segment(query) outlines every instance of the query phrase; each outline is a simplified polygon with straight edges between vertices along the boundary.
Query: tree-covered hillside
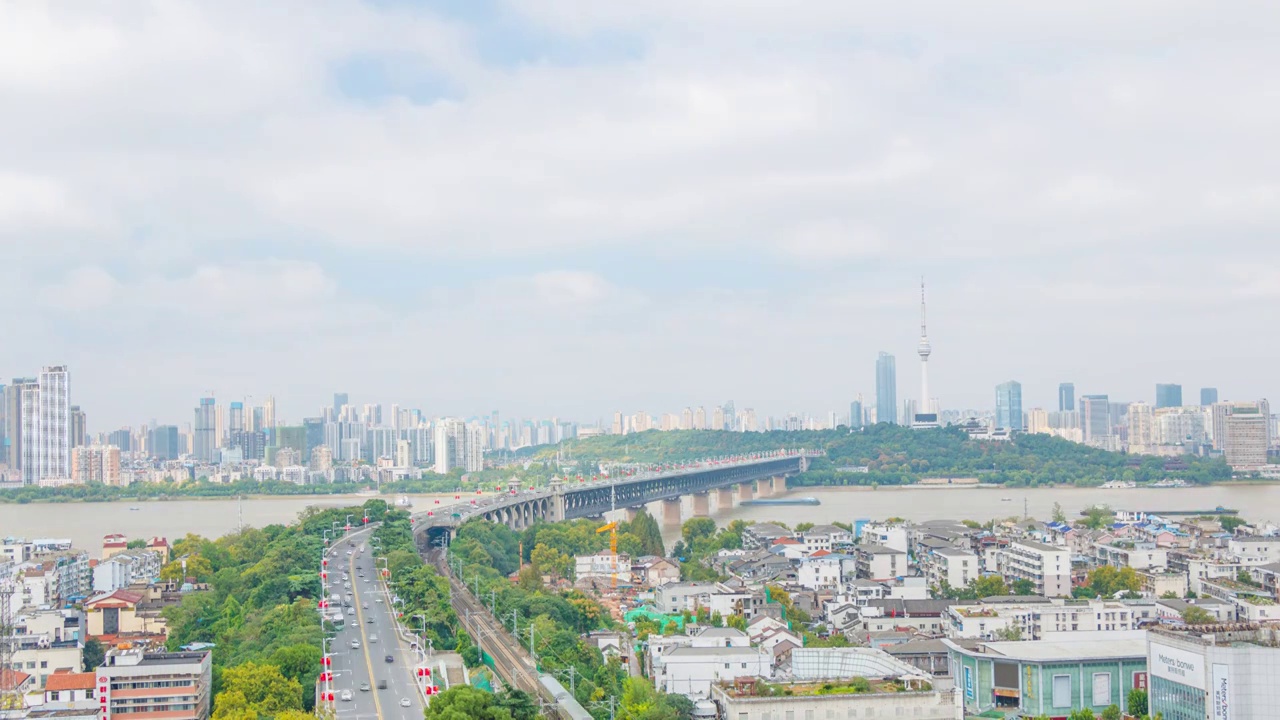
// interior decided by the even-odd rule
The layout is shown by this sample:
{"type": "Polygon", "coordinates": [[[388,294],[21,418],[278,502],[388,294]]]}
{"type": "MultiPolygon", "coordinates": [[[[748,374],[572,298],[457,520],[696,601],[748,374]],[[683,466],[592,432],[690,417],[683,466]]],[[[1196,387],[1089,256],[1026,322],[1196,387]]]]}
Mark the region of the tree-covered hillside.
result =
{"type": "MultiPolygon", "coordinates": [[[[811,471],[795,479],[795,485],[845,485],[904,484],[931,477],[978,477],[984,482],[1020,485],[1065,484],[1089,485],[1114,480],[1145,482],[1178,477],[1199,484],[1231,478],[1229,468],[1223,461],[1188,456],[1174,459],[1135,455],[1101,450],[1047,435],[1022,434],[1009,441],[975,440],[956,427],[921,430],[881,423],[858,433],[845,430],[750,433],[711,431],[653,431],[567,441],[559,447],[563,455],[586,465],[602,462],[658,463],[784,448],[805,448],[825,451],[826,457],[814,463],[811,471]],[[865,473],[853,468],[868,468],[865,473]]],[[[556,454],[556,447],[541,450],[543,458],[556,454]]]]}

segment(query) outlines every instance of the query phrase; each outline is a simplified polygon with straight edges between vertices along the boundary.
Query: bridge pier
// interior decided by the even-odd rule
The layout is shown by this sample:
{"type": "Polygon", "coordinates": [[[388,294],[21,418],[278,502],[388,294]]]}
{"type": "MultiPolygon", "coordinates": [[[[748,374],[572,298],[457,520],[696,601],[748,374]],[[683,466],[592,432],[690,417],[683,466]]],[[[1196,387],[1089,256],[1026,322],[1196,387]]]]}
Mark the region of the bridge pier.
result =
{"type": "Polygon", "coordinates": [[[708,517],[710,514],[710,492],[694,493],[692,500],[693,500],[692,517],[708,517]]]}
{"type": "Polygon", "coordinates": [[[720,488],[715,491],[717,502],[716,501],[717,510],[731,510],[733,507],[733,489],[727,488],[720,488]]]}
{"type": "Polygon", "coordinates": [[[772,490],[773,494],[782,494],[787,492],[787,479],[785,475],[781,475],[772,477],[772,490]]]}
{"type": "Polygon", "coordinates": [[[624,508],[624,514],[625,522],[629,523],[635,521],[639,513],[640,508],[634,507],[624,508]]]}
{"type": "Polygon", "coordinates": [[[771,479],[764,478],[756,481],[756,495],[759,497],[769,497],[772,493],[772,483],[771,479]]]}
{"type": "Polygon", "coordinates": [[[753,483],[741,483],[737,485],[739,501],[751,500],[754,496],[753,490],[754,486],[753,483]]]}
{"type": "Polygon", "coordinates": [[[677,528],[681,527],[682,518],[681,511],[682,511],[680,498],[668,499],[662,501],[662,513],[663,527],[668,528],[677,528]]]}

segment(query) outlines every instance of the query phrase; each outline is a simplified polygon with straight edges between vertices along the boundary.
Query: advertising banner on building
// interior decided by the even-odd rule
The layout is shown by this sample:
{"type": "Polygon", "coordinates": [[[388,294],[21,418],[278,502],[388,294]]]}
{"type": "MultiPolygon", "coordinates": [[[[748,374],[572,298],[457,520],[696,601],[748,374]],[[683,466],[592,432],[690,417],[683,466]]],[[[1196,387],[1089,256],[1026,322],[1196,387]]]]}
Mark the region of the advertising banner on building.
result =
{"type": "Polygon", "coordinates": [[[1227,664],[1214,663],[1212,667],[1212,687],[1209,699],[1212,705],[1211,720],[1230,720],[1231,716],[1229,699],[1230,691],[1230,668],[1227,664]]]}
{"type": "Polygon", "coordinates": [[[1202,656],[1197,654],[1169,646],[1152,642],[1150,646],[1149,669],[1150,675],[1201,690],[1206,690],[1202,656]]]}
{"type": "Polygon", "coordinates": [[[965,694],[967,699],[971,701],[976,700],[976,693],[974,685],[973,671],[971,667],[965,666],[963,669],[965,694]]]}

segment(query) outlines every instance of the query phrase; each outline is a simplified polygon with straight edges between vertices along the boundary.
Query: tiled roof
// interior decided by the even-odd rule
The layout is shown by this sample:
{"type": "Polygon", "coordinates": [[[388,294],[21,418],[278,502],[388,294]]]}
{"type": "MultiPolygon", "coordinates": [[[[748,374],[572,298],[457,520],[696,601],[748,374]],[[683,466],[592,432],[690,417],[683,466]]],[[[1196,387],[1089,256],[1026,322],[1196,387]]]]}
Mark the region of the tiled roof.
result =
{"type": "Polygon", "coordinates": [[[45,691],[80,690],[88,690],[93,688],[95,684],[95,675],[92,671],[83,673],[55,673],[46,679],[45,691]]]}

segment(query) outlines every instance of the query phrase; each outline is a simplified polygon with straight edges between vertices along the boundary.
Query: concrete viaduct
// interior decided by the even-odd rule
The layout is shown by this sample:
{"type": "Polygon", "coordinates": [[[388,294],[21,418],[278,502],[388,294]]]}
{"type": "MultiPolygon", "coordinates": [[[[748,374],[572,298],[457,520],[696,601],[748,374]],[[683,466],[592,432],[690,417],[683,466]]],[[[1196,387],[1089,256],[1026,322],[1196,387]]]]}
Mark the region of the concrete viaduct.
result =
{"type": "Polygon", "coordinates": [[[681,497],[692,494],[694,517],[710,515],[714,493],[716,510],[733,508],[733,499],[746,500],[785,492],[787,476],[803,472],[817,452],[788,450],[690,463],[669,470],[582,482],[556,479],[546,488],[504,494],[476,499],[413,514],[413,523],[419,546],[424,550],[438,545],[462,523],[475,517],[503,524],[515,530],[524,529],[539,521],[552,522],[588,517],[599,517],[612,510],[626,510],[630,519],[640,507],[653,502],[662,501],[661,523],[668,528],[681,524],[681,497]]]}

